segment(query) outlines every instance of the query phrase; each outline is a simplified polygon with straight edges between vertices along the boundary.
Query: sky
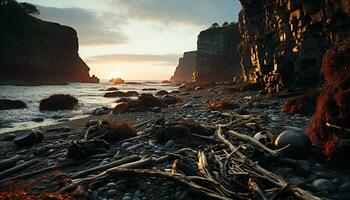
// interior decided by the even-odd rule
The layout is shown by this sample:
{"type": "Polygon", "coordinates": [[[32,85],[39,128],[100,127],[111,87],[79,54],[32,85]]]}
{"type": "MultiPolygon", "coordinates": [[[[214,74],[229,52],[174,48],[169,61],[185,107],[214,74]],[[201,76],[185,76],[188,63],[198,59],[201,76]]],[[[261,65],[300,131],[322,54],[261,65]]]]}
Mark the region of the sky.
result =
{"type": "Polygon", "coordinates": [[[90,75],[94,74],[102,79],[107,79],[120,77],[127,80],[168,80],[173,73],[182,54],[187,51],[196,50],[198,33],[208,28],[215,22],[220,23],[237,21],[238,13],[241,8],[238,0],[26,0],[26,2],[36,5],[40,11],[39,18],[70,26],[77,30],[79,41],[79,54],[91,69],[90,75]]]}

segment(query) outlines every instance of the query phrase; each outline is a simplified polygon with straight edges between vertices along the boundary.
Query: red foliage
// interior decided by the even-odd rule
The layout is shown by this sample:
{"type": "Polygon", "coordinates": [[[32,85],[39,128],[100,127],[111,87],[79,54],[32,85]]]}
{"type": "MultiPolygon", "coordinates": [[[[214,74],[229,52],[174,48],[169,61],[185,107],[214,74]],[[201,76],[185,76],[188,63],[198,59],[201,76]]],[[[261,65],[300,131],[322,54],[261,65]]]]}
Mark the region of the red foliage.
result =
{"type": "Polygon", "coordinates": [[[317,98],[320,94],[320,90],[313,90],[306,93],[306,94],[291,98],[284,102],[282,106],[282,110],[287,113],[292,115],[296,114],[311,115],[315,112],[317,100],[317,98]]]}
{"type": "Polygon", "coordinates": [[[345,128],[350,128],[350,52],[350,38],[341,44],[337,44],[334,48],[328,50],[323,59],[322,73],[326,81],[326,85],[317,101],[316,111],[312,118],[308,129],[308,133],[313,143],[323,145],[323,153],[327,159],[335,159],[348,154],[347,152],[349,147],[341,144],[345,133],[333,128],[327,127],[325,123],[345,128]]]}
{"type": "Polygon", "coordinates": [[[50,193],[36,194],[32,194],[27,192],[22,189],[16,189],[18,190],[4,192],[0,192],[0,200],[72,200],[76,199],[68,195],[56,194],[50,193]]]}
{"type": "Polygon", "coordinates": [[[221,100],[217,100],[219,101],[216,101],[209,105],[210,106],[206,109],[209,110],[221,110],[230,109],[234,109],[240,107],[232,100],[227,101],[221,100]]]}

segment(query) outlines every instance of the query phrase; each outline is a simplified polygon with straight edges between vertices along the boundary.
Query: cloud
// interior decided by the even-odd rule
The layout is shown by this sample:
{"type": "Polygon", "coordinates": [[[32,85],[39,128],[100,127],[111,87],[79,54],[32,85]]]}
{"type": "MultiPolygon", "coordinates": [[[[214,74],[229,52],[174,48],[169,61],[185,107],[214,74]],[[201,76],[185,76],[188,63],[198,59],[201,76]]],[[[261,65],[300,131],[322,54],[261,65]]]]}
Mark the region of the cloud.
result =
{"type": "Polygon", "coordinates": [[[143,20],[149,20],[167,24],[176,23],[194,25],[209,25],[215,22],[221,23],[225,21],[237,21],[237,17],[234,13],[238,13],[241,8],[239,1],[225,0],[112,0],[112,6],[118,9],[126,9],[128,13],[128,17],[143,20]]]}
{"type": "Polygon", "coordinates": [[[119,26],[125,22],[121,20],[121,16],[113,13],[106,13],[98,14],[92,11],[84,9],[78,8],[60,8],[52,7],[36,6],[40,9],[40,14],[39,18],[45,20],[59,23],[70,26],[76,29],[78,33],[79,41],[80,45],[102,45],[123,44],[127,42],[127,37],[118,31],[119,26]]]}
{"type": "Polygon", "coordinates": [[[152,63],[157,65],[176,66],[181,55],[177,54],[167,54],[163,55],[147,54],[112,54],[108,55],[104,55],[91,57],[85,60],[89,63],[114,63],[123,62],[142,63],[152,63]]]}

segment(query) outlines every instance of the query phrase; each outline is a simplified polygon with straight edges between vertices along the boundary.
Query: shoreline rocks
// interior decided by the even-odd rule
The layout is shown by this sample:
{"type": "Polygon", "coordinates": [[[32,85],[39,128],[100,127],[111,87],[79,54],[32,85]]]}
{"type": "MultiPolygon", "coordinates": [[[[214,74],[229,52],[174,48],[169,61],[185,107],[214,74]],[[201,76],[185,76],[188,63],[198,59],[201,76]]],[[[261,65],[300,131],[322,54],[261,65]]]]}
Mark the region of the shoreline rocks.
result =
{"type": "Polygon", "coordinates": [[[0,99],[0,110],[5,110],[18,109],[22,109],[27,108],[27,106],[23,101],[17,100],[4,99],[0,99]]]}
{"type": "Polygon", "coordinates": [[[68,94],[54,94],[56,95],[52,95],[49,97],[40,101],[39,109],[42,111],[49,111],[68,110],[73,110],[78,104],[78,99],[68,94]]]}

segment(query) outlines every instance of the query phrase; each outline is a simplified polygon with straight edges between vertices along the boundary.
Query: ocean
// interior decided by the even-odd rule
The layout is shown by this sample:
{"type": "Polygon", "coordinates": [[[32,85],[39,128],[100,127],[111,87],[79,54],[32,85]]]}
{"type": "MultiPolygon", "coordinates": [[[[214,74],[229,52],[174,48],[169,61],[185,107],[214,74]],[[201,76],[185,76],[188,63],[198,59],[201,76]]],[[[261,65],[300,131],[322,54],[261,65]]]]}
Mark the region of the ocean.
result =
{"type": "Polygon", "coordinates": [[[22,100],[27,104],[28,108],[24,109],[4,110],[0,111],[0,134],[13,131],[40,127],[54,124],[69,120],[85,117],[91,114],[95,109],[104,106],[113,108],[116,104],[115,101],[119,98],[107,98],[103,97],[109,87],[115,87],[122,91],[136,91],[140,93],[154,93],[160,90],[174,91],[178,89],[178,87],[170,84],[161,83],[160,81],[132,81],[140,84],[130,84],[112,85],[106,81],[99,84],[77,83],[71,83],[67,85],[53,85],[31,86],[0,86],[0,99],[22,100]],[[70,94],[78,98],[79,102],[77,109],[70,111],[60,111],[56,112],[39,110],[39,101],[53,94],[70,94]],[[37,122],[31,121],[36,118],[43,118],[44,122],[37,122]],[[141,91],[147,88],[155,88],[155,91],[141,91]]]}

